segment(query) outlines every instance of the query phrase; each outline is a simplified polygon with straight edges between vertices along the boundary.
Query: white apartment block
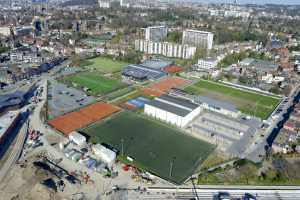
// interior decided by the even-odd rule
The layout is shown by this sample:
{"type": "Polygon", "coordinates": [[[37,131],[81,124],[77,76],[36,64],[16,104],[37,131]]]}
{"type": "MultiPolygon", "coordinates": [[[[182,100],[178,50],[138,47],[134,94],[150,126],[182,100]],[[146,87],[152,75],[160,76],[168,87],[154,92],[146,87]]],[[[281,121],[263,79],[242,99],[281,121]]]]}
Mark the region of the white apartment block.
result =
{"type": "Polygon", "coordinates": [[[167,36],[168,32],[168,28],[165,26],[154,26],[150,27],[147,27],[145,30],[145,40],[157,42],[161,41],[167,36]]]}
{"type": "Polygon", "coordinates": [[[111,2],[107,0],[98,0],[99,7],[102,8],[110,8],[111,6],[111,2]]]}
{"type": "Polygon", "coordinates": [[[7,36],[9,36],[11,34],[10,27],[6,26],[7,27],[0,27],[0,35],[7,36]]]}
{"type": "Polygon", "coordinates": [[[216,68],[218,64],[218,60],[217,59],[213,59],[209,58],[211,59],[199,59],[197,64],[195,66],[197,70],[209,70],[214,69],[216,68]]]}
{"type": "Polygon", "coordinates": [[[185,30],[183,33],[183,37],[182,41],[184,45],[188,45],[195,46],[205,49],[212,49],[213,45],[213,37],[214,37],[213,33],[209,32],[194,30],[185,30]]]}
{"type": "Polygon", "coordinates": [[[251,12],[239,10],[218,10],[213,9],[209,10],[209,12],[210,16],[227,17],[232,17],[237,18],[239,17],[246,18],[250,17],[251,13],[251,12]]]}
{"type": "Polygon", "coordinates": [[[177,44],[166,42],[156,42],[145,40],[136,40],[135,43],[135,50],[143,52],[149,54],[153,54],[162,55],[168,57],[180,58],[185,59],[189,59],[193,58],[196,52],[197,48],[192,46],[186,45],[177,44]]]}
{"type": "Polygon", "coordinates": [[[250,13],[245,11],[229,10],[230,11],[225,11],[224,14],[225,17],[235,17],[235,18],[239,17],[246,18],[250,17],[250,13]]]}
{"type": "Polygon", "coordinates": [[[130,8],[131,4],[130,6],[130,2],[129,4],[128,2],[124,0],[120,0],[120,5],[121,7],[130,8]]]}

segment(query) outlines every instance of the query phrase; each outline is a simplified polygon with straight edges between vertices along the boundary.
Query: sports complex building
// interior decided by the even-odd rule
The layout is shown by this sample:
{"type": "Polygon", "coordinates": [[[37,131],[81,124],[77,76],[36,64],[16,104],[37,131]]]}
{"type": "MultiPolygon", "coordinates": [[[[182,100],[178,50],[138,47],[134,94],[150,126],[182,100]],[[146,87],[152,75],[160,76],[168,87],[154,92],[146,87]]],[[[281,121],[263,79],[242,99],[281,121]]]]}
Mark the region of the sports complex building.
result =
{"type": "Polygon", "coordinates": [[[132,80],[142,82],[140,81],[150,80],[154,80],[158,79],[167,75],[166,73],[161,71],[157,69],[150,68],[142,65],[137,65],[130,65],[125,68],[122,72],[122,76],[132,80]]]}
{"type": "Polygon", "coordinates": [[[25,102],[25,95],[26,93],[21,91],[17,91],[9,94],[1,95],[0,96],[0,113],[2,113],[8,110],[13,109],[20,108],[25,102]]]}
{"type": "Polygon", "coordinates": [[[203,96],[194,96],[194,100],[197,104],[198,103],[205,109],[215,112],[228,116],[235,118],[239,117],[241,114],[241,112],[237,110],[236,106],[234,104],[224,101],[220,101],[209,97],[203,96]]]}
{"type": "Polygon", "coordinates": [[[30,97],[32,97],[35,86],[34,84],[30,84],[29,86],[26,86],[19,88],[16,91],[3,94],[0,95],[0,114],[7,112],[5,111],[14,110],[22,107],[30,97]]]}
{"type": "Polygon", "coordinates": [[[192,95],[183,90],[176,88],[171,88],[169,92],[170,95],[180,98],[184,99],[188,99],[199,105],[204,109],[234,118],[238,118],[241,114],[241,113],[234,104],[230,103],[231,102],[216,100],[218,99],[207,97],[209,96],[192,95]]]}
{"type": "Polygon", "coordinates": [[[149,102],[145,103],[145,108],[144,112],[148,115],[160,120],[164,121],[168,123],[173,124],[179,127],[184,127],[198,115],[199,115],[202,109],[199,105],[187,100],[178,98],[168,95],[162,95],[149,102]]]}
{"type": "Polygon", "coordinates": [[[164,69],[170,67],[173,63],[170,61],[163,60],[157,59],[150,59],[152,60],[147,60],[144,62],[140,64],[132,64],[123,69],[122,74],[123,77],[126,78],[136,81],[155,80],[163,77],[167,75],[167,74],[164,69]]]}

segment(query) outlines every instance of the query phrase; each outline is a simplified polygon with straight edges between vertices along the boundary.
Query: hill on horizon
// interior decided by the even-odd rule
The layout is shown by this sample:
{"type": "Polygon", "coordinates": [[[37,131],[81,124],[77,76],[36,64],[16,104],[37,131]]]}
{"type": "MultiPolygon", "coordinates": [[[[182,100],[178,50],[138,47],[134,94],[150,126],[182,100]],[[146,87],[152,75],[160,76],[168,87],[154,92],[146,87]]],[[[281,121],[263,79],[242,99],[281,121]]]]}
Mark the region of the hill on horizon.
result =
{"type": "Polygon", "coordinates": [[[83,5],[90,6],[98,4],[98,1],[96,0],[70,0],[61,4],[63,7],[72,6],[76,6],[83,5]]]}

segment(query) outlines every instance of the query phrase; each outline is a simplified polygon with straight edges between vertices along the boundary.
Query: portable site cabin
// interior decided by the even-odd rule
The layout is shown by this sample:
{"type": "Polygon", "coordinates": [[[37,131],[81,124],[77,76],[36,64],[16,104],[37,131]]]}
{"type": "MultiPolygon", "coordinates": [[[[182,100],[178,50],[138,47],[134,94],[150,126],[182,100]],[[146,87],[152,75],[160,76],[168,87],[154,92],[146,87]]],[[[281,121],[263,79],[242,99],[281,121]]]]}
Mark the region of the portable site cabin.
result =
{"type": "Polygon", "coordinates": [[[113,151],[107,148],[102,145],[98,144],[97,144],[93,146],[92,149],[95,155],[98,157],[109,166],[110,166],[115,162],[116,158],[116,153],[113,151]]]}
{"type": "Polygon", "coordinates": [[[77,145],[82,146],[86,144],[86,138],[82,135],[79,133],[75,131],[74,130],[71,134],[70,132],[69,139],[69,140],[73,142],[77,145]]]}

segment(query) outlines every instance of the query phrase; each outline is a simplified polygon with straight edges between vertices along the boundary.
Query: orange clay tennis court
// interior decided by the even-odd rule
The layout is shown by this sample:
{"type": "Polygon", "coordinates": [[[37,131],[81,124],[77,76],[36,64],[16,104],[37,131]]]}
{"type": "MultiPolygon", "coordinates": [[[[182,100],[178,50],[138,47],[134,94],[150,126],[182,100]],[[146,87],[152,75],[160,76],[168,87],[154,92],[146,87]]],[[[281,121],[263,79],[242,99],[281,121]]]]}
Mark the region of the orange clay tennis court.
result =
{"type": "Polygon", "coordinates": [[[185,86],[191,83],[191,81],[178,77],[167,77],[149,87],[143,89],[143,92],[147,95],[152,96],[156,96],[154,97],[160,96],[165,93],[169,91],[172,88],[180,88],[185,86]]]}
{"type": "Polygon", "coordinates": [[[48,122],[49,124],[59,131],[67,135],[73,131],[77,129],[82,128],[97,121],[105,118],[121,110],[120,108],[106,103],[97,103],[88,106],[77,111],[72,112],[56,118],[48,122]]]}
{"type": "Polygon", "coordinates": [[[163,70],[168,73],[177,73],[183,71],[183,68],[179,66],[174,65],[170,65],[172,66],[165,67],[163,70]]]}

